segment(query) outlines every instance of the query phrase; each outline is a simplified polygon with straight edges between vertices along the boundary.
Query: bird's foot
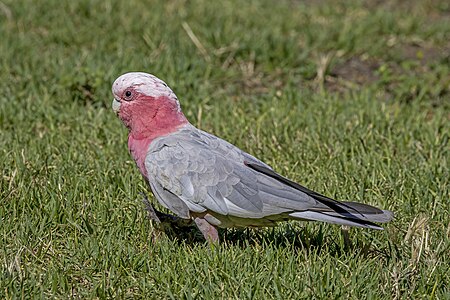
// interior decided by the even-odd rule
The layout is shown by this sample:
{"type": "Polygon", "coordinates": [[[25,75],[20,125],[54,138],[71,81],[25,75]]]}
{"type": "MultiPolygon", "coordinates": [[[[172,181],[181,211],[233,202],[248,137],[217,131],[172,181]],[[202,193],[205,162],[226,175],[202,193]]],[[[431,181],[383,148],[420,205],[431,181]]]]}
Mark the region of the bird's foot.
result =
{"type": "Polygon", "coordinates": [[[191,232],[196,227],[191,219],[185,219],[172,215],[161,212],[155,209],[149,201],[146,195],[142,193],[143,197],[142,203],[143,201],[145,208],[147,212],[147,216],[151,221],[155,223],[155,227],[159,232],[163,232],[168,235],[172,235],[172,234],[176,236],[186,234],[191,232]]]}
{"type": "Polygon", "coordinates": [[[173,234],[177,236],[191,233],[195,229],[195,225],[201,232],[206,240],[210,243],[215,243],[219,242],[219,237],[217,229],[212,225],[202,218],[198,217],[193,220],[191,219],[184,219],[168,214],[159,211],[155,209],[149,201],[146,195],[142,193],[143,197],[143,201],[148,218],[157,225],[155,226],[158,231],[163,232],[169,235],[173,234]]]}
{"type": "Polygon", "coordinates": [[[142,201],[145,207],[145,209],[147,212],[147,216],[150,220],[155,222],[156,224],[160,224],[161,222],[156,211],[151,204],[145,194],[141,193],[143,195],[143,199],[142,201]]]}
{"type": "Polygon", "coordinates": [[[195,223],[199,229],[202,233],[205,239],[210,243],[217,243],[219,242],[219,238],[217,228],[212,225],[205,220],[205,219],[198,217],[194,219],[195,223]]]}

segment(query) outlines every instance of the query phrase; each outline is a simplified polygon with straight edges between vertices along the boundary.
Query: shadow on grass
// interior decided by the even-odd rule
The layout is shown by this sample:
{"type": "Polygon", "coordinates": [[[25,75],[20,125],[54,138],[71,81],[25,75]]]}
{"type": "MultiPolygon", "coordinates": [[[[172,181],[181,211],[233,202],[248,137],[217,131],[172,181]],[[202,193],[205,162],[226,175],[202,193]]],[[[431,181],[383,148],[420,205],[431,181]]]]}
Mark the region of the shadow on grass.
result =
{"type": "MultiPolygon", "coordinates": [[[[350,231],[342,229],[339,235],[333,235],[325,233],[321,225],[318,230],[312,231],[306,226],[299,229],[294,227],[289,222],[272,228],[241,228],[219,229],[219,237],[220,243],[229,246],[244,248],[251,246],[260,246],[264,247],[271,246],[277,248],[292,248],[297,252],[302,251],[319,253],[326,252],[332,256],[336,257],[352,254],[366,258],[377,257],[381,256],[386,259],[390,259],[396,251],[394,247],[375,248],[373,240],[365,241],[358,239],[351,240],[350,231]]],[[[153,222],[155,230],[154,235],[154,242],[156,242],[161,234],[166,235],[170,240],[175,241],[179,244],[186,244],[192,246],[198,246],[207,243],[202,234],[192,220],[186,220],[155,210],[145,196],[143,202],[148,215],[149,220],[153,222]]]]}
{"type": "MultiPolygon", "coordinates": [[[[384,247],[378,248],[373,240],[365,241],[358,239],[355,233],[352,239],[345,236],[349,233],[343,230],[337,235],[325,233],[321,225],[317,231],[312,231],[307,227],[297,228],[288,223],[272,228],[247,228],[243,229],[237,228],[219,229],[219,236],[220,244],[225,247],[235,247],[239,248],[258,247],[266,248],[271,247],[278,248],[288,248],[293,250],[297,253],[302,252],[319,254],[323,253],[335,257],[350,255],[369,259],[375,257],[382,257],[389,261],[395,254],[395,247],[384,247]]],[[[158,228],[154,229],[158,231],[157,235],[162,233],[169,239],[176,242],[180,245],[184,244],[192,247],[206,245],[207,243],[196,225],[182,227],[166,227],[163,231],[158,228]]]]}

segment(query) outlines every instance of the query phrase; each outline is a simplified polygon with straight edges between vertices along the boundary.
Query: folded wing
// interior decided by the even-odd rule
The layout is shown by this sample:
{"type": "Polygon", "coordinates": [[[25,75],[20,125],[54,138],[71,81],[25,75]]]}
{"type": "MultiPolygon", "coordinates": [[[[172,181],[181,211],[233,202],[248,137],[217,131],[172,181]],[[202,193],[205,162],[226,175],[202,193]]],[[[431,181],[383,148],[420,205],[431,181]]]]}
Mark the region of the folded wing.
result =
{"type": "Polygon", "coordinates": [[[216,215],[237,217],[243,219],[256,219],[269,218],[274,221],[289,218],[322,221],[336,224],[381,229],[375,222],[386,222],[392,219],[393,213],[367,205],[353,202],[340,202],[314,192],[277,174],[270,167],[234,146],[216,137],[198,130],[193,127],[188,127],[172,135],[160,138],[152,143],[145,163],[149,176],[149,182],[154,193],[159,202],[181,217],[188,218],[190,212],[201,213],[207,211],[216,215]]]}

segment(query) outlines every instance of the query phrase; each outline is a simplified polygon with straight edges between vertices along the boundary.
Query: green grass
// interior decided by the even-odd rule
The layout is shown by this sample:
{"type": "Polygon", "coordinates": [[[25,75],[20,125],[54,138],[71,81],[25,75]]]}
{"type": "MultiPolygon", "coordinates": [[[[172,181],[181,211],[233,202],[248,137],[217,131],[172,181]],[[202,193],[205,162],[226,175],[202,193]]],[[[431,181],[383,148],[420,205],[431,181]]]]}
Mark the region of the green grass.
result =
{"type": "Polygon", "coordinates": [[[450,197],[449,193],[450,71],[450,7],[447,1],[416,1],[412,4],[401,1],[321,1],[181,1],[0,1],[0,279],[0,298],[52,298],[295,299],[304,298],[327,299],[450,299],[450,197]],[[226,139],[269,163],[279,172],[319,192],[343,200],[360,201],[396,211],[396,219],[381,231],[351,229],[350,244],[346,244],[339,227],[325,224],[289,222],[272,229],[239,232],[232,229],[222,233],[223,243],[213,248],[202,242],[181,241],[163,235],[159,237],[146,217],[139,193],[147,189],[128,153],[126,130],[110,109],[112,81],[123,72],[140,70],[152,73],[166,81],[177,94],[187,117],[196,125],[226,139]]]}

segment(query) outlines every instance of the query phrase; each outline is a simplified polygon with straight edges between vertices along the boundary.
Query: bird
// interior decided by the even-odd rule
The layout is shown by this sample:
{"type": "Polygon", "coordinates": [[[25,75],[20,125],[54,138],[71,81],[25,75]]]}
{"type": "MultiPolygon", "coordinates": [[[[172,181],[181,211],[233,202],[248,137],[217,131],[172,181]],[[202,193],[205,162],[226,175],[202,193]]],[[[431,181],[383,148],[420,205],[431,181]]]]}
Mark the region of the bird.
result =
{"type": "Polygon", "coordinates": [[[191,124],[183,113],[177,96],[165,82],[153,75],[142,72],[129,72],[118,77],[112,84],[113,101],[111,107],[128,130],[128,148],[131,155],[157,201],[180,218],[193,220],[206,240],[214,243],[219,241],[218,228],[241,227],[269,227],[286,220],[318,221],[347,226],[383,230],[381,226],[375,223],[385,223],[391,221],[394,215],[392,211],[380,209],[366,204],[350,201],[338,201],[313,191],[279,174],[267,164],[232,144],[216,136],[201,130],[191,124]]]}

